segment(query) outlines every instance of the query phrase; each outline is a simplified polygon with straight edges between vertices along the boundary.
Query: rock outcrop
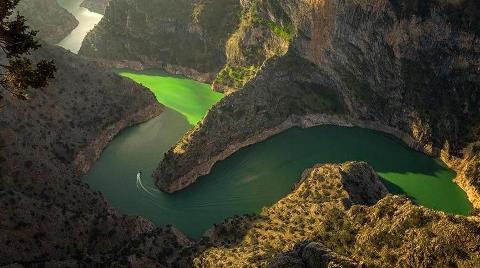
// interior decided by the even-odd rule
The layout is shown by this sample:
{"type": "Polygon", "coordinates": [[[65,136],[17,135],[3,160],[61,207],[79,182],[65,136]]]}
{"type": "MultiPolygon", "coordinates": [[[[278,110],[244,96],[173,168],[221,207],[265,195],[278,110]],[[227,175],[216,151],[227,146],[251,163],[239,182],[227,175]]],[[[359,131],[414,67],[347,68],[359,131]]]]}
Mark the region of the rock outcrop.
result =
{"type": "Polygon", "coordinates": [[[77,27],[79,23],[74,16],[58,4],[57,0],[23,0],[18,3],[17,11],[27,19],[27,24],[32,28],[38,31],[38,37],[51,44],[56,44],[66,37],[71,31],[77,27]]]}
{"type": "Polygon", "coordinates": [[[109,2],[109,0],[84,0],[81,5],[82,7],[86,8],[91,11],[96,13],[103,14],[104,14],[107,6],[109,2]]]}
{"type": "Polygon", "coordinates": [[[212,81],[214,76],[225,62],[225,53],[224,45],[228,37],[238,24],[241,9],[239,0],[216,0],[212,1],[174,0],[116,0],[110,2],[106,10],[104,18],[86,37],[79,54],[94,58],[101,58],[115,62],[130,61],[138,62],[146,67],[162,67],[172,72],[185,74],[206,81],[212,81]]]}
{"type": "MultiPolygon", "coordinates": [[[[431,155],[440,157],[459,172],[460,162],[467,157],[463,150],[479,140],[480,118],[480,74],[478,2],[429,1],[425,4],[414,1],[401,2],[384,0],[366,1],[347,0],[339,1],[278,1],[262,0],[253,2],[255,19],[244,38],[236,38],[238,53],[247,55],[264,55],[262,59],[267,59],[252,78],[237,92],[228,96],[212,109],[203,122],[171,149],[155,173],[159,188],[171,193],[187,186],[200,176],[208,173],[215,162],[225,158],[240,148],[267,138],[292,126],[307,127],[322,124],[352,125],[380,130],[399,137],[412,147],[431,155]],[[288,40],[288,50],[268,58],[265,49],[271,43],[280,44],[265,34],[254,47],[241,45],[254,33],[263,33],[266,25],[278,35],[288,40]]],[[[470,200],[474,201],[480,187],[473,177],[457,178],[469,181],[459,185],[471,185],[470,200]]],[[[238,59],[235,63],[246,69],[252,63],[238,59]]]]}
{"type": "Polygon", "coordinates": [[[22,101],[14,98],[3,90],[0,112],[0,207],[2,214],[0,222],[0,265],[18,262],[28,264],[98,255],[107,252],[114,247],[153,229],[152,223],[140,217],[120,215],[108,205],[101,194],[90,189],[80,178],[97,159],[108,142],[123,128],[146,120],[161,113],[162,108],[150,91],[107,70],[63,50],[44,44],[42,49],[32,54],[33,59],[54,59],[58,69],[55,80],[45,89],[30,91],[30,100],[22,101]]]}
{"type": "Polygon", "coordinates": [[[478,242],[480,238],[480,220],[474,217],[453,216],[416,206],[405,197],[386,195],[386,191],[374,171],[364,163],[352,162],[338,165],[326,164],[317,166],[304,172],[300,183],[293,192],[272,206],[264,209],[258,216],[235,217],[215,226],[199,244],[204,246],[193,260],[194,267],[288,267],[403,267],[407,262],[410,267],[476,267],[480,264],[480,254],[478,242]],[[358,197],[357,193],[349,191],[359,185],[367,196],[358,197]],[[369,206],[375,199],[379,201],[369,206]]]}
{"type": "Polygon", "coordinates": [[[287,253],[281,254],[269,263],[268,268],[325,268],[329,267],[348,268],[366,267],[347,258],[339,255],[333,252],[320,243],[305,241],[295,246],[293,250],[287,253]]]}

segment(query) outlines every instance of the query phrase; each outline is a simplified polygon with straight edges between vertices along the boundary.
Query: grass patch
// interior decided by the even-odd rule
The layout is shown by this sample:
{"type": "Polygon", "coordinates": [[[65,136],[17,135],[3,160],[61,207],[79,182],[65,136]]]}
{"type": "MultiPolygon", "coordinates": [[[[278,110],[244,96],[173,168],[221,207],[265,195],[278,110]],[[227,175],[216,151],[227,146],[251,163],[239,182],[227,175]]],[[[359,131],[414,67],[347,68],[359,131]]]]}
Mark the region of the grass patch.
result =
{"type": "Polygon", "coordinates": [[[216,77],[215,82],[222,85],[226,85],[230,86],[234,88],[241,88],[249,81],[255,76],[258,69],[255,65],[245,67],[241,66],[237,67],[238,66],[228,66],[228,65],[222,69],[216,77]]]}

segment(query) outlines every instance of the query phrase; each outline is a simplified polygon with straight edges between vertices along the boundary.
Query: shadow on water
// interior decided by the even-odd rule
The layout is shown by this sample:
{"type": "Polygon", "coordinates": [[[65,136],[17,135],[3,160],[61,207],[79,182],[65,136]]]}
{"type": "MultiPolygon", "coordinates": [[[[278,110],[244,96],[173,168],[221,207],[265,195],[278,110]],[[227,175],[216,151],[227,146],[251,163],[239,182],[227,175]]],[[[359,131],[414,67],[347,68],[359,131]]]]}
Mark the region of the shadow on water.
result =
{"type": "Polygon", "coordinates": [[[107,147],[101,158],[84,179],[96,189],[100,190],[114,207],[127,214],[143,215],[157,224],[173,224],[193,238],[197,238],[214,224],[234,215],[259,212],[262,207],[271,205],[289,193],[303,171],[317,163],[338,163],[355,160],[365,161],[375,168],[390,191],[397,194],[404,194],[412,198],[416,203],[432,208],[459,214],[469,214],[470,206],[465,194],[452,180],[455,174],[439,161],[412,150],[395,140],[380,133],[366,129],[329,126],[323,126],[306,129],[294,128],[254,145],[244,148],[225,160],[216,164],[209,175],[203,177],[186,189],[173,195],[160,192],[156,189],[150,176],[167,150],[191,127],[182,115],[168,108],[162,115],[148,122],[125,130],[107,147]],[[136,173],[140,168],[143,172],[142,185],[137,187],[136,173]]]}

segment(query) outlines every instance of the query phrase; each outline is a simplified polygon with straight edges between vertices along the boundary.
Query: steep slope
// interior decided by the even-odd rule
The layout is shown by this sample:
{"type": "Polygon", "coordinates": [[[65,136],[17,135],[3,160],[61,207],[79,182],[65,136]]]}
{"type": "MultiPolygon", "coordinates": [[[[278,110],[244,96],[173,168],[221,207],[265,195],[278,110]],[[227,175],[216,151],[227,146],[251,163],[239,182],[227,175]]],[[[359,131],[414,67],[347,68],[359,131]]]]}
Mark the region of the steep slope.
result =
{"type": "Polygon", "coordinates": [[[68,13],[68,11],[61,7],[56,0],[21,0],[16,10],[21,14],[26,17],[28,25],[39,32],[37,36],[42,39],[51,44],[55,44],[59,42],[68,35],[71,31],[77,27],[79,23],[72,14],[68,13]]]}
{"type": "Polygon", "coordinates": [[[227,38],[237,24],[240,11],[240,5],[238,0],[203,0],[199,1],[187,0],[135,0],[114,0],[109,3],[103,19],[86,38],[79,53],[92,58],[101,58],[117,62],[137,62],[147,67],[162,67],[171,72],[179,72],[206,81],[211,81],[216,73],[225,62],[224,44],[227,38]]]}
{"type": "Polygon", "coordinates": [[[81,6],[86,8],[93,12],[101,14],[104,14],[107,6],[109,2],[109,0],[84,0],[81,5],[81,6]]]}
{"type": "Polygon", "coordinates": [[[79,179],[92,165],[108,142],[121,130],[130,125],[144,121],[160,113],[163,109],[148,90],[134,83],[59,48],[44,45],[44,48],[33,54],[33,58],[55,59],[58,70],[55,79],[48,88],[31,92],[29,101],[18,101],[1,89],[2,101],[0,112],[0,207],[2,214],[0,222],[0,265],[17,262],[24,263],[40,262],[100,254],[153,228],[152,223],[140,217],[124,216],[113,210],[98,192],[93,191],[79,179]]]}
{"type": "Polygon", "coordinates": [[[301,180],[293,192],[272,206],[263,210],[260,215],[233,218],[215,226],[199,245],[205,245],[193,262],[195,267],[285,267],[404,267],[407,262],[410,267],[476,267],[480,264],[479,241],[480,222],[478,218],[451,216],[416,206],[403,197],[386,195],[386,190],[373,170],[364,163],[351,162],[339,165],[318,165],[304,172],[301,180]]]}
{"type": "MultiPolygon", "coordinates": [[[[189,133],[168,153],[155,174],[160,189],[171,192],[184,188],[201,175],[208,173],[212,165],[240,148],[259,141],[293,126],[307,127],[322,124],[354,125],[380,130],[399,137],[412,147],[434,156],[440,156],[459,173],[457,181],[468,193],[471,201],[480,206],[480,186],[476,177],[462,176],[469,159],[474,159],[479,150],[473,144],[479,141],[480,116],[480,67],[478,1],[464,1],[458,4],[442,1],[428,1],[426,6],[411,0],[398,5],[388,0],[364,1],[349,0],[339,1],[263,1],[255,2],[255,13],[260,21],[271,21],[285,28],[290,24],[294,26],[287,54],[275,56],[263,63],[259,71],[240,91],[227,97],[208,114],[203,123],[189,133]]],[[[244,53],[263,53],[264,43],[270,42],[268,38],[244,53]]],[[[255,32],[255,23],[249,31],[255,32]]]]}

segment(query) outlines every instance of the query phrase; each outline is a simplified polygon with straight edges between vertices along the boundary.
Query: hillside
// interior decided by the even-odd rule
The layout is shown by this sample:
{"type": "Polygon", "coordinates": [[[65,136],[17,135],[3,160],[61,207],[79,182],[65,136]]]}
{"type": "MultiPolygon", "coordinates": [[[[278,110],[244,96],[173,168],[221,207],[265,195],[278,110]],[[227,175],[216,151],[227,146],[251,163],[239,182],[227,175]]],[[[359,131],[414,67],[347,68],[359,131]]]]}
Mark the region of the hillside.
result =
{"type": "Polygon", "coordinates": [[[44,0],[40,1],[36,0],[23,0],[18,3],[17,11],[27,19],[28,25],[39,32],[37,36],[50,44],[55,44],[59,42],[68,35],[71,31],[77,27],[79,23],[73,15],[59,5],[56,0],[44,0]]]}
{"type": "MultiPolygon", "coordinates": [[[[78,56],[48,45],[33,54],[33,58],[54,58],[58,69],[57,77],[48,88],[31,92],[29,101],[20,101],[0,90],[0,116],[0,265],[107,267],[402,267],[480,267],[480,2],[475,0],[179,0],[111,0],[107,6],[104,18],[86,37],[78,56]],[[206,116],[166,153],[154,174],[155,182],[160,190],[171,193],[184,189],[209,172],[215,164],[243,148],[293,127],[305,128],[327,124],[374,129],[401,139],[410,148],[441,159],[456,172],[455,182],[464,190],[475,208],[469,216],[451,215],[419,206],[406,197],[390,194],[374,170],[365,163],[320,164],[306,170],[288,195],[254,215],[235,216],[215,225],[198,241],[190,240],[173,226],[154,227],[151,222],[139,216],[122,215],[109,205],[100,193],[94,191],[80,179],[93,165],[106,145],[123,129],[159,115],[164,109],[147,89],[108,70],[105,66],[134,66],[138,69],[156,67],[212,83],[212,89],[227,94],[206,116]]],[[[60,13],[55,18],[31,17],[32,25],[52,25],[43,20],[66,19],[60,13]]],[[[29,4],[40,10],[57,6],[38,2],[29,4]]],[[[60,36],[59,31],[44,29],[45,36],[60,36]]],[[[84,5],[100,4],[105,2],[87,0],[84,5]]]]}
{"type": "Polygon", "coordinates": [[[44,48],[33,54],[33,58],[54,59],[58,69],[55,80],[45,89],[30,92],[30,100],[20,102],[2,90],[2,107],[0,111],[0,205],[2,216],[0,223],[0,265],[17,262],[23,263],[40,262],[100,254],[140,234],[153,229],[153,225],[142,217],[120,215],[107,204],[101,194],[90,189],[80,178],[92,165],[108,142],[121,130],[130,125],[144,121],[160,113],[163,109],[148,90],[98,66],[61,49],[43,44],[44,48]]]}

